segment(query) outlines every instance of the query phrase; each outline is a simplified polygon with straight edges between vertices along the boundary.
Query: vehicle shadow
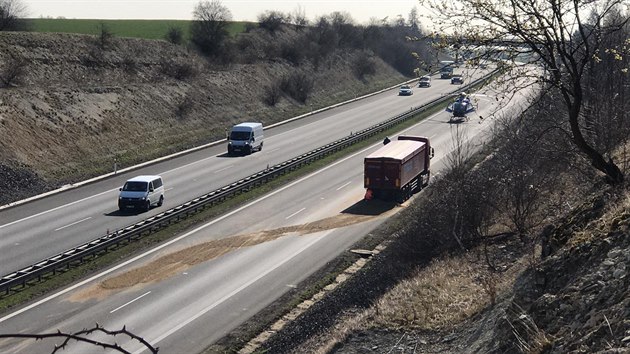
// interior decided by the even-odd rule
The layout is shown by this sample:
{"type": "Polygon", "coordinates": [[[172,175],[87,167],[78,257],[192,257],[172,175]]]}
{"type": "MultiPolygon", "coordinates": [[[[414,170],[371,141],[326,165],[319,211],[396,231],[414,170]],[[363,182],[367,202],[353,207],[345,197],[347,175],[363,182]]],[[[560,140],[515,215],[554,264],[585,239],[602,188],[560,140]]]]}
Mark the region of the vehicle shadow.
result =
{"type": "Polygon", "coordinates": [[[234,153],[230,154],[226,152],[225,153],[218,155],[215,156],[218,158],[233,158],[246,156],[249,154],[241,153],[234,153]]]}
{"type": "Polygon", "coordinates": [[[342,211],[341,213],[356,215],[377,216],[387,212],[395,208],[398,204],[393,201],[384,201],[375,199],[373,200],[362,200],[357,202],[351,206],[342,211]]]}
{"type": "Polygon", "coordinates": [[[104,213],[105,216],[133,216],[138,215],[144,213],[144,211],[142,210],[130,210],[122,211],[118,209],[115,210],[107,213],[104,213]]]}

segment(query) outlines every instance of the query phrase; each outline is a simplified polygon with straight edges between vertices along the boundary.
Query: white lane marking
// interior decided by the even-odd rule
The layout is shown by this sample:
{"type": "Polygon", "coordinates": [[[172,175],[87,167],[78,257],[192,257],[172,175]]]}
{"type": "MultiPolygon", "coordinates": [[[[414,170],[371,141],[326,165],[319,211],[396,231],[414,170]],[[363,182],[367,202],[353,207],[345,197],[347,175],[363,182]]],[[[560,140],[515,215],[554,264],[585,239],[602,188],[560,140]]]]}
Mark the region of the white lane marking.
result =
{"type": "Polygon", "coordinates": [[[171,188],[167,188],[163,191],[166,191],[164,192],[172,190],[175,188],[173,187],[169,187],[171,188]]]}
{"type": "MultiPolygon", "coordinates": [[[[34,308],[49,301],[61,296],[95,280],[105,276],[129,265],[138,260],[158,252],[171,245],[219,222],[225,219],[284,191],[294,186],[320,174],[342,163],[359,155],[365,154],[369,150],[381,145],[383,143],[379,142],[358,151],[323,168],[301,178],[232,211],[173,239],[117,265],[67,288],[29,305],[22,308],[1,318],[0,323],[10,319],[34,308]]],[[[428,120],[425,120],[400,132],[402,134],[420,125],[428,120]]],[[[441,112],[435,114],[429,118],[439,115],[441,112]]]]}
{"type": "Polygon", "coordinates": [[[148,291],[148,292],[126,303],[111,311],[110,310],[110,314],[115,312],[136,301],[142,298],[151,293],[151,291],[148,291]]]}
{"type": "MultiPolygon", "coordinates": [[[[10,226],[17,223],[21,222],[53,212],[63,208],[71,206],[85,201],[91,199],[95,198],[113,191],[118,191],[119,187],[114,189],[108,190],[82,199],[53,208],[21,219],[16,220],[12,222],[2,225],[0,225],[0,229],[10,226]]],[[[158,174],[161,175],[165,175],[186,167],[188,167],[197,164],[206,160],[220,156],[221,154],[209,157],[172,169],[158,174]]],[[[173,189],[171,188],[166,190],[173,189]]]]}
{"type": "Polygon", "coordinates": [[[3,225],[0,225],[0,229],[10,226],[14,224],[34,218],[43,215],[63,208],[69,206],[100,196],[113,191],[117,191],[118,189],[119,188],[115,188],[98,194],[63,205],[29,216],[3,225]]]}
{"type": "MultiPolygon", "coordinates": [[[[301,253],[322,239],[322,237],[316,237],[314,240],[295,252],[289,257],[286,258],[282,261],[266,271],[243,284],[218,300],[195,314],[195,315],[180,323],[176,326],[151,341],[149,341],[151,345],[155,346],[162,340],[181,329],[213,309],[259,280],[266,276],[299,255],[301,253]]],[[[135,351],[133,354],[139,354],[145,351],[146,347],[135,351]]]]}
{"type": "Polygon", "coordinates": [[[59,231],[68,227],[70,227],[77,224],[90,219],[93,217],[88,217],[83,219],[72,223],[58,228],[53,231],[59,231]]]}
{"type": "Polygon", "coordinates": [[[300,213],[305,210],[307,209],[305,208],[303,208],[294,213],[286,217],[285,219],[287,219],[287,220],[292,217],[300,213]]]}
{"type": "Polygon", "coordinates": [[[230,165],[228,166],[223,168],[215,171],[212,172],[214,173],[218,173],[224,171],[233,167],[235,165],[230,165]]]}
{"type": "Polygon", "coordinates": [[[345,184],[336,189],[336,191],[338,191],[344,188],[352,183],[352,181],[350,181],[345,184]]]}
{"type": "Polygon", "coordinates": [[[266,151],[267,154],[271,154],[273,152],[280,150],[280,148],[273,148],[275,149],[267,150],[266,151]]]}

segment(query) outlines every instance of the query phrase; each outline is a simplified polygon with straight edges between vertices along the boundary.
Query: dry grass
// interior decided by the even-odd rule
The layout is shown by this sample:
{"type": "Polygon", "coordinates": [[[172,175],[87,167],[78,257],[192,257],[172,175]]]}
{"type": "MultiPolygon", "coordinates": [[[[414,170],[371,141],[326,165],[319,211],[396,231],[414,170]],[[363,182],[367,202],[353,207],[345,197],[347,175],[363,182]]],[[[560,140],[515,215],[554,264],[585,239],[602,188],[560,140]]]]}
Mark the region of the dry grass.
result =
{"type": "Polygon", "coordinates": [[[575,246],[591,240],[598,237],[605,237],[609,232],[621,230],[629,231],[630,227],[630,192],[625,191],[623,196],[616,202],[608,206],[606,211],[601,217],[591,221],[582,229],[574,233],[574,234],[568,242],[569,246],[575,246]]]}
{"type": "Polygon", "coordinates": [[[310,339],[300,347],[301,352],[314,353],[328,353],[337,345],[345,341],[350,334],[360,330],[372,328],[387,328],[399,330],[448,330],[474,315],[493,303],[503,293],[509,289],[520,272],[527,267],[527,255],[516,261],[507,271],[502,273],[493,273],[486,271],[486,267],[478,263],[479,257],[472,251],[465,255],[444,257],[436,260],[426,267],[418,270],[412,277],[400,283],[385,295],[371,308],[357,313],[351,310],[340,316],[338,322],[327,331],[310,339]]]}
{"type": "Polygon", "coordinates": [[[322,354],[330,353],[338,343],[344,342],[347,337],[355,331],[362,329],[365,325],[365,323],[370,321],[370,316],[371,310],[365,310],[358,313],[347,313],[340,316],[338,321],[325,332],[317,336],[313,336],[300,347],[301,353],[322,354]]]}
{"type": "Polygon", "coordinates": [[[488,297],[485,293],[482,283],[477,280],[484,278],[478,267],[462,257],[441,258],[433,262],[426,268],[422,269],[414,276],[402,282],[381,299],[377,303],[372,309],[372,324],[381,327],[426,329],[431,330],[445,327],[451,324],[459,322],[480,310],[488,304],[488,297]]]}

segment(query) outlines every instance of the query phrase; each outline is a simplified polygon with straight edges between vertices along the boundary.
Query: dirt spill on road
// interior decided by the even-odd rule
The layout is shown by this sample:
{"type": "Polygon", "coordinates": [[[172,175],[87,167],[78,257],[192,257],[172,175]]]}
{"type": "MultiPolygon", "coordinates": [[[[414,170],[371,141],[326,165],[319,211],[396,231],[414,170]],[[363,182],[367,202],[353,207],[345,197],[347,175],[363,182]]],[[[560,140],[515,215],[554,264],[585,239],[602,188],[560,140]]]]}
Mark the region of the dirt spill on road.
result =
{"type": "Polygon", "coordinates": [[[145,265],[106,279],[100,283],[84,290],[75,293],[70,296],[69,300],[76,302],[86,301],[92,299],[101,299],[116,291],[155,282],[161,281],[201,263],[221,256],[234,250],[274,240],[289,234],[305,235],[352,225],[373,219],[376,216],[370,215],[340,214],[336,216],[301,225],[290,226],[251,234],[235,236],[207,242],[186,248],[158,258],[145,265]]]}

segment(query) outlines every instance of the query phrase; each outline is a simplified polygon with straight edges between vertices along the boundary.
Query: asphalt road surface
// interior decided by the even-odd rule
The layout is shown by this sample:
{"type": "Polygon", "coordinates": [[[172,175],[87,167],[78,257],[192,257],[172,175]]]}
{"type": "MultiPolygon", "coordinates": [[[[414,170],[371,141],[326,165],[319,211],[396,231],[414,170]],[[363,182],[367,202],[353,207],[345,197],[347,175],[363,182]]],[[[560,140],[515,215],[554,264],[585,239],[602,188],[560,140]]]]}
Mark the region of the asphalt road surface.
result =
{"type": "MultiPolygon", "coordinates": [[[[264,149],[249,156],[226,157],[226,143],[143,168],[15,207],[0,210],[0,253],[4,255],[0,267],[0,276],[19,270],[113,231],[140,221],[257,172],[348,135],[353,131],[358,131],[457,89],[458,85],[450,85],[449,80],[434,79],[432,88],[414,88],[415,95],[409,96],[398,96],[398,89],[392,90],[265,131],[264,149]],[[117,204],[118,190],[126,180],[135,175],[157,174],[162,175],[165,187],[165,202],[163,206],[144,213],[119,213],[117,204]]],[[[481,73],[473,72],[473,76],[478,77],[481,73]]],[[[248,116],[243,120],[252,120],[248,116]]]]}
{"type": "MultiPolygon", "coordinates": [[[[374,216],[370,211],[376,206],[363,202],[363,157],[381,146],[375,144],[207,223],[147,252],[28,306],[0,318],[0,333],[44,333],[58,331],[74,331],[90,327],[97,323],[109,329],[127,328],[167,353],[194,353],[202,350],[265,307],[336,256],[349,250],[354,243],[405,205],[391,207],[374,216]]],[[[448,124],[449,114],[441,112],[402,133],[430,137],[436,153],[432,163],[432,174],[436,175],[445,168],[458,131],[471,143],[470,148],[478,148],[485,140],[494,120],[491,115],[501,109],[495,99],[496,93],[486,92],[475,96],[479,107],[468,122],[448,124]]],[[[50,353],[55,341],[5,340],[0,343],[0,352],[50,353]]],[[[63,353],[103,353],[102,349],[73,343],[63,353]]],[[[115,341],[134,353],[143,353],[141,345],[117,337],[115,341]]],[[[512,101],[506,109],[506,115],[517,109],[520,98],[512,101]]],[[[413,198],[423,198],[422,191],[413,198]]],[[[106,339],[96,335],[93,339],[106,339]]],[[[400,100],[389,95],[390,100],[400,100]]],[[[255,153],[251,160],[258,158],[255,153]]]]}

